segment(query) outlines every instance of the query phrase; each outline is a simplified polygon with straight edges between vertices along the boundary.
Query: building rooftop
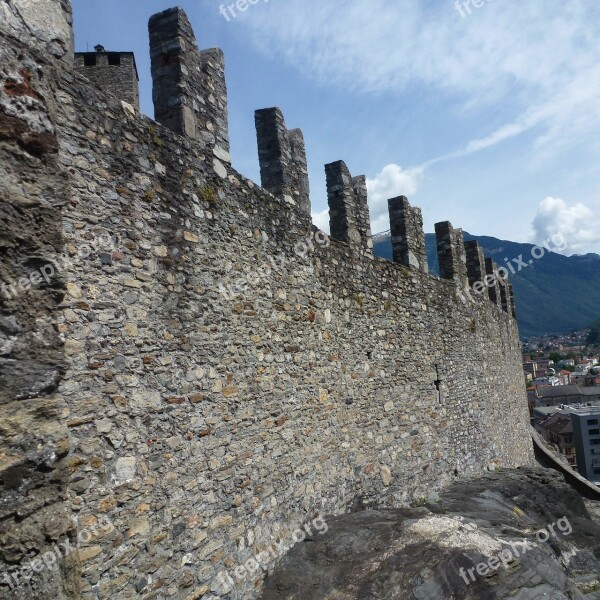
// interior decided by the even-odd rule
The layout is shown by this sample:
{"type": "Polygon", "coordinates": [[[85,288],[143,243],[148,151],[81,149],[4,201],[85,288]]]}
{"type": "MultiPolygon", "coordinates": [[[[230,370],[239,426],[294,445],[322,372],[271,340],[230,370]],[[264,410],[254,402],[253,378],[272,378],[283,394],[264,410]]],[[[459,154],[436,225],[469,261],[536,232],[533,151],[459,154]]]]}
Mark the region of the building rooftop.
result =
{"type": "Polygon", "coordinates": [[[547,418],[561,411],[560,407],[554,406],[549,407],[537,407],[533,409],[533,414],[543,418],[547,418]]]}
{"type": "Polygon", "coordinates": [[[541,423],[541,426],[558,435],[568,435],[573,434],[573,429],[571,417],[562,413],[558,413],[553,415],[545,421],[541,423]]]}
{"type": "Polygon", "coordinates": [[[580,393],[585,396],[593,396],[600,395],[600,387],[585,387],[581,388],[578,389],[580,389],[580,393]]]}
{"type": "Polygon", "coordinates": [[[570,395],[581,395],[581,388],[575,385],[570,384],[560,386],[544,387],[538,388],[538,394],[542,397],[554,397],[570,395]]]}
{"type": "Polygon", "coordinates": [[[550,417],[557,414],[566,415],[572,414],[587,415],[600,415],[600,406],[594,406],[594,407],[578,405],[560,405],[562,406],[541,407],[537,407],[533,409],[534,414],[536,414],[541,417],[545,416],[550,417]]]}
{"type": "Polygon", "coordinates": [[[570,413],[576,414],[580,416],[600,416],[600,405],[595,407],[567,407],[564,412],[568,411],[570,413]]]}

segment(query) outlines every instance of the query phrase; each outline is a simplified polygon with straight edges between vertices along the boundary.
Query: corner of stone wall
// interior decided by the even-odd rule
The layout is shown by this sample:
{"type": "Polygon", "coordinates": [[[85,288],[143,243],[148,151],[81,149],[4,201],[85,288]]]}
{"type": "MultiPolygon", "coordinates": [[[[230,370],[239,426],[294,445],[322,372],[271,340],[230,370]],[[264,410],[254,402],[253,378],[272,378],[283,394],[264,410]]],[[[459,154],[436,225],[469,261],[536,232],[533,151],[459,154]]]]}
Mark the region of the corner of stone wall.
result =
{"type": "Polygon", "coordinates": [[[65,501],[68,476],[66,460],[69,450],[69,436],[65,418],[65,403],[56,391],[65,371],[66,363],[57,318],[66,287],[60,261],[63,249],[61,208],[69,201],[69,188],[59,162],[55,125],[60,103],[57,94],[57,77],[73,65],[73,41],[70,3],[65,0],[3,3],[3,18],[0,22],[0,194],[0,220],[3,225],[0,231],[0,497],[0,599],[65,599],[78,597],[79,580],[76,554],[56,556],[56,569],[31,570],[31,563],[53,549],[59,541],[72,540],[75,534],[73,522],[65,501]]]}

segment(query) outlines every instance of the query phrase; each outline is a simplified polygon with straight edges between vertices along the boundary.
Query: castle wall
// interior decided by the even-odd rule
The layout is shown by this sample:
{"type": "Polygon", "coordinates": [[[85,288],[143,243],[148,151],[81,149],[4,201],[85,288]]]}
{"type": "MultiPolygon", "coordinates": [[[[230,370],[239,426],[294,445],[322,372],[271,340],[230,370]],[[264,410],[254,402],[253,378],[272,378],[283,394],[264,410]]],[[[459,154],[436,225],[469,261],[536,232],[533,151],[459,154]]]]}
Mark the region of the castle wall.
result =
{"type": "MultiPolygon", "coordinates": [[[[63,316],[69,370],[60,390],[70,407],[69,421],[73,444],[72,502],[83,517],[105,516],[116,526],[113,536],[83,548],[84,598],[135,597],[135,593],[162,593],[181,598],[219,588],[214,578],[220,571],[230,571],[317,514],[337,514],[363,504],[396,505],[431,493],[454,479],[500,465],[517,465],[529,461],[530,449],[516,322],[491,302],[465,306],[458,298],[456,284],[379,259],[365,260],[351,245],[327,238],[306,222],[305,215],[229,169],[223,175],[193,140],[178,136],[88,89],[83,102],[75,92],[65,101],[66,113],[61,129],[62,160],[70,173],[73,196],[64,220],[67,245],[74,252],[97,237],[97,228],[111,233],[115,247],[73,264],[63,316]]],[[[255,576],[236,584],[241,598],[255,597],[255,576]]]]}
{"type": "MultiPolygon", "coordinates": [[[[421,271],[372,257],[364,183],[339,166],[333,175],[343,177],[341,230],[351,224],[359,235],[331,240],[309,223],[303,211],[265,191],[207,152],[202,136],[181,136],[133,111],[116,98],[102,93],[77,74],[65,74],[60,84],[60,112],[56,116],[59,176],[68,178],[62,212],[66,296],[50,316],[64,340],[63,352],[67,370],[59,385],[61,408],[56,427],[68,428],[68,505],[81,530],[103,521],[113,526],[79,541],[82,598],[203,598],[227,596],[217,574],[230,572],[315,517],[342,513],[360,506],[397,505],[426,496],[458,477],[528,462],[532,457],[516,321],[492,302],[462,303],[456,280],[440,280],[421,271]]],[[[237,598],[256,598],[263,575],[255,573],[235,581],[237,598]]],[[[458,235],[447,245],[457,257],[458,235]]]]}

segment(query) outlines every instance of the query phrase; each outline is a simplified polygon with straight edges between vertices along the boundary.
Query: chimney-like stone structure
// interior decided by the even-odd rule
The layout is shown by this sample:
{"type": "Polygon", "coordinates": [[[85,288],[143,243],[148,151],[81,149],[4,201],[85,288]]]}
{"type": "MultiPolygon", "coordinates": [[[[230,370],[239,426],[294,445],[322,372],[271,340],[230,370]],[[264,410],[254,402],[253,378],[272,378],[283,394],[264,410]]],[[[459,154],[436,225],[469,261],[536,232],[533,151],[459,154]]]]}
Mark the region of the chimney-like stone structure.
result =
{"type": "Polygon", "coordinates": [[[405,196],[399,196],[388,200],[388,206],[393,254],[393,261],[408,267],[427,273],[428,266],[421,208],[412,207],[405,196]]]}
{"type": "Polygon", "coordinates": [[[467,275],[470,288],[475,292],[471,295],[480,299],[488,300],[488,295],[485,289],[485,279],[486,273],[484,252],[476,240],[465,241],[464,244],[466,259],[467,275]]]}
{"type": "Polygon", "coordinates": [[[175,132],[197,140],[219,160],[230,163],[228,121],[227,93],[224,69],[224,57],[221,50],[215,49],[200,51],[190,23],[184,11],[177,7],[154,15],[150,18],[149,25],[153,97],[156,121],[175,132]]]}
{"type": "Polygon", "coordinates": [[[304,138],[301,129],[287,130],[283,115],[279,108],[268,108],[255,111],[255,120],[262,187],[278,197],[283,198],[294,203],[306,214],[311,215],[310,191],[304,138]]]}
{"type": "Polygon", "coordinates": [[[468,281],[465,251],[463,233],[461,229],[454,229],[450,222],[435,223],[435,229],[437,244],[437,251],[439,263],[440,275],[441,279],[446,279],[453,280],[462,288],[466,286],[468,281]]]}
{"type": "Polygon", "coordinates": [[[348,168],[343,161],[338,161],[325,166],[330,219],[330,233],[332,238],[360,247],[366,255],[373,257],[373,243],[370,225],[366,180],[364,176],[352,177],[348,168]]]}

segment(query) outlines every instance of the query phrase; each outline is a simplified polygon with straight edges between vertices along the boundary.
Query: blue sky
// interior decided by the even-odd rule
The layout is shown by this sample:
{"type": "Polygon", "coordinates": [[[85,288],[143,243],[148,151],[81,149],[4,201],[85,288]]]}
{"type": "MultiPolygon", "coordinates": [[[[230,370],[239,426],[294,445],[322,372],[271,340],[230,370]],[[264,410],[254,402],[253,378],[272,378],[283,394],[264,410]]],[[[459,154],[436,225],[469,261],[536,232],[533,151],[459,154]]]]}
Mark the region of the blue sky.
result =
{"type": "MultiPolygon", "coordinates": [[[[367,175],[373,233],[388,229],[387,198],[403,194],[423,210],[425,230],[431,232],[436,221],[447,220],[471,233],[519,241],[539,242],[561,233],[568,244],[565,254],[600,251],[600,3],[595,0],[440,0],[260,0],[227,20],[220,12],[221,0],[178,0],[193,24],[200,48],[219,47],[225,50],[233,166],[252,180],[260,182],[253,115],[255,109],[278,105],[283,111],[289,128],[302,128],[307,145],[314,223],[328,230],[324,164],[343,159],[354,175],[367,175]]],[[[146,22],[152,14],[175,4],[166,0],[73,0],[77,51],[84,51],[99,43],[109,50],[135,51],[140,75],[142,111],[153,117],[146,22]]]]}

